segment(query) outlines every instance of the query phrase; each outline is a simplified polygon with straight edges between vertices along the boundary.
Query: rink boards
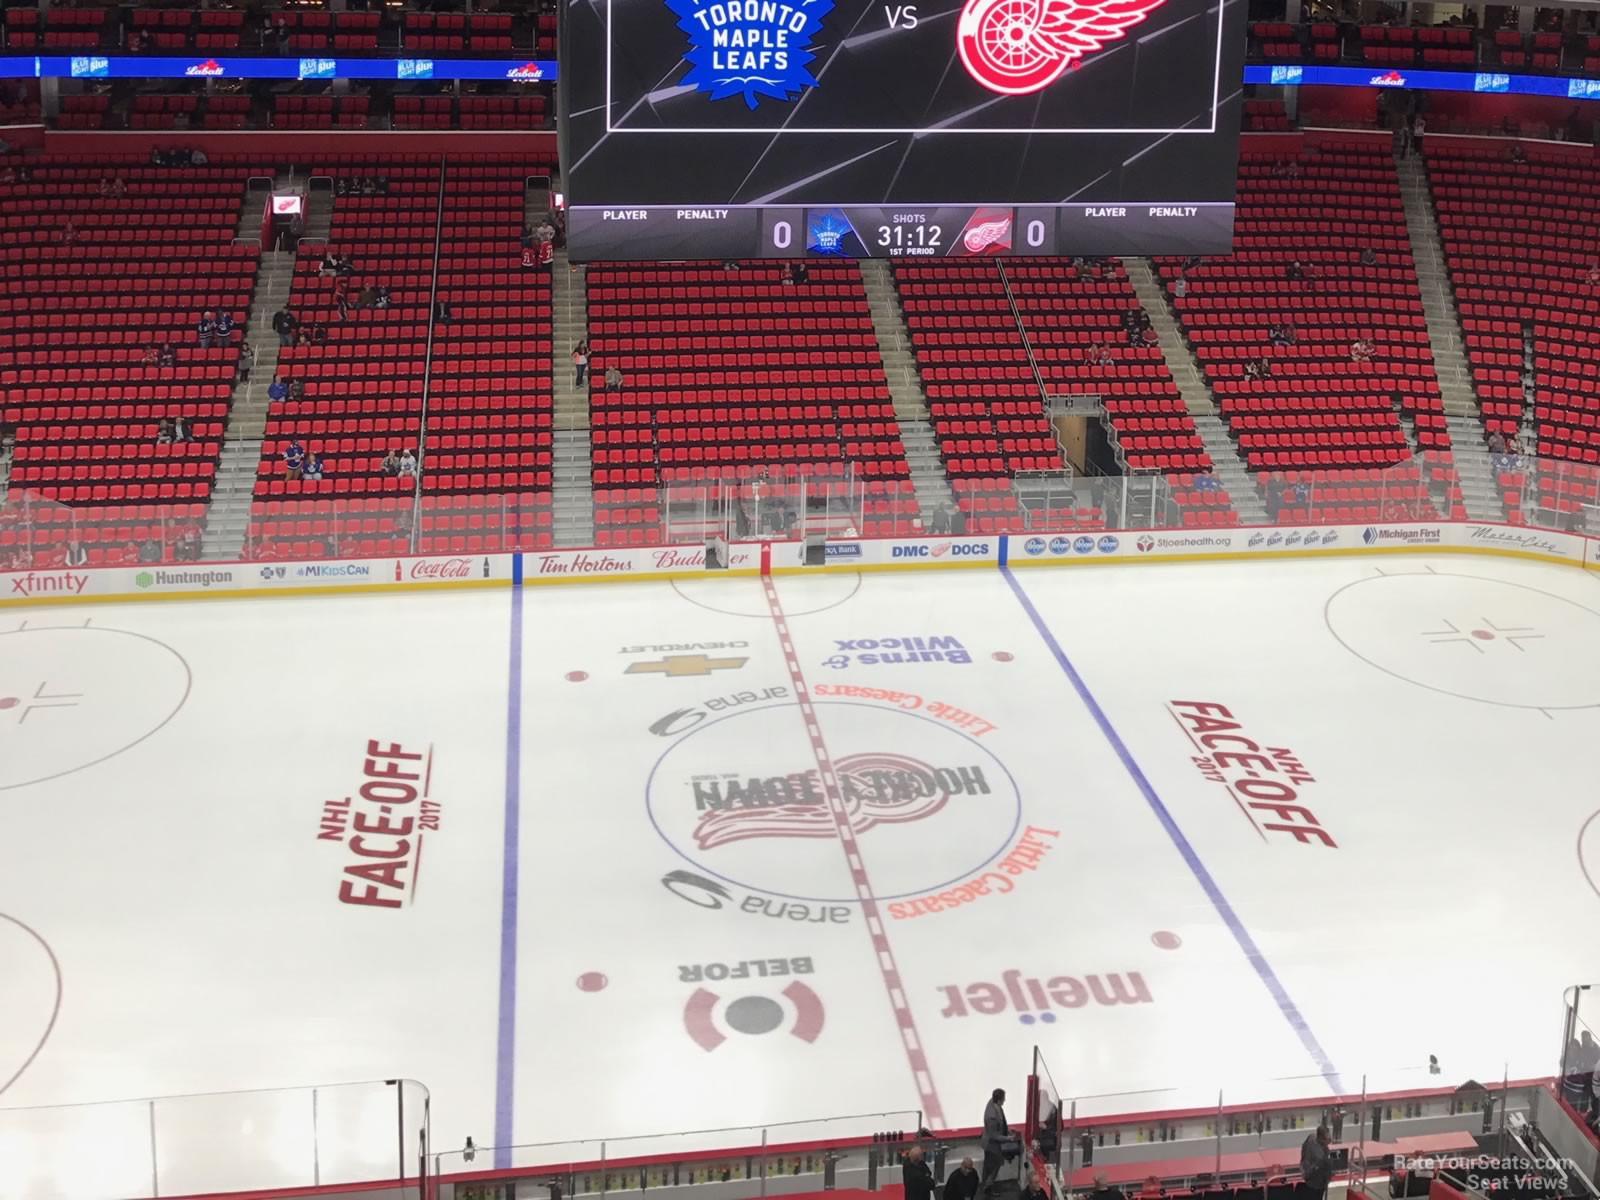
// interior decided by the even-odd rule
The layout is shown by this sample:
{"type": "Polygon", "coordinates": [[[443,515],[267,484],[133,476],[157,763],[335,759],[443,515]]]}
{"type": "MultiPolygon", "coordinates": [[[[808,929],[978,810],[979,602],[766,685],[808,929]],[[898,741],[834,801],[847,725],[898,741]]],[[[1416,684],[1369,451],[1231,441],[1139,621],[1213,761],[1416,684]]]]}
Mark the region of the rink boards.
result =
{"type": "Polygon", "coordinates": [[[1087,565],[1135,562],[1197,562],[1290,557],[1432,552],[1504,555],[1600,571],[1600,538],[1519,526],[1472,522],[1412,523],[994,535],[954,537],[840,539],[827,542],[825,562],[807,566],[796,542],[750,542],[730,544],[726,570],[707,570],[704,546],[658,546],[283,562],[165,564],[107,568],[72,568],[0,573],[0,606],[230,596],[236,597],[502,587],[527,585],[865,571],[1087,565]]]}

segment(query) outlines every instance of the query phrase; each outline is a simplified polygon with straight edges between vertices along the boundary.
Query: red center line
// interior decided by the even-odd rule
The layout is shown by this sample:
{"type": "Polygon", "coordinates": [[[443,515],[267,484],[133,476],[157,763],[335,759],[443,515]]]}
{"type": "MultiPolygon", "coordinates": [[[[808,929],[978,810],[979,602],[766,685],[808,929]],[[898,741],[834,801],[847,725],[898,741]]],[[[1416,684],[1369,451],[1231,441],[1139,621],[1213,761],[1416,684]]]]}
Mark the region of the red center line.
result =
{"type": "Polygon", "coordinates": [[[762,576],[767,600],[808,734],[832,818],[851,873],[852,880],[874,948],[877,964],[896,1018],[906,1055],[919,1095],[925,1123],[935,1129],[945,1127],[945,1120],[926,1056],[864,864],[855,832],[851,825],[834,764],[829,754],[772,577],[762,576]]]}

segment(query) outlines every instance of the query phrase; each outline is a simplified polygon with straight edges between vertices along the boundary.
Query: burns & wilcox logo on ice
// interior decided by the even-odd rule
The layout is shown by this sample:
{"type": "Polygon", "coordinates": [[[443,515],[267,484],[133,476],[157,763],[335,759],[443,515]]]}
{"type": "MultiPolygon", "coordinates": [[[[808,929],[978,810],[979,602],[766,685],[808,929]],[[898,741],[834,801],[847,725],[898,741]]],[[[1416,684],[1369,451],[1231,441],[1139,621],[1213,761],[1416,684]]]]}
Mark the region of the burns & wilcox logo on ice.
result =
{"type": "Polygon", "coordinates": [[[690,68],[681,83],[708,94],[711,101],[740,96],[749,108],[756,109],[759,96],[789,102],[819,83],[808,67],[815,56],[809,46],[821,29],[821,19],[834,8],[833,0],[666,0],[668,7],[679,17],[678,25],[688,36],[688,48],[684,57],[690,68]]]}
{"type": "Polygon", "coordinates": [[[836,652],[823,661],[823,665],[839,670],[854,665],[864,666],[892,664],[941,662],[956,664],[971,664],[971,654],[956,637],[945,636],[905,636],[877,639],[836,640],[836,652]]]}

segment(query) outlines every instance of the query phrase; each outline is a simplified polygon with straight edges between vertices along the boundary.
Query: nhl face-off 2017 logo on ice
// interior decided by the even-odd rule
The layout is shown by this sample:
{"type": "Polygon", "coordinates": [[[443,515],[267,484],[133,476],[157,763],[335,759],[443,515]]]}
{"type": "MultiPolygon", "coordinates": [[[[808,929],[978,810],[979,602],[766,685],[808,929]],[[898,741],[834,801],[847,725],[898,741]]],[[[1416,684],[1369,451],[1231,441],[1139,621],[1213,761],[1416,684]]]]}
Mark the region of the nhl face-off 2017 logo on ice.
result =
{"type": "MultiPolygon", "coordinates": [[[[987,90],[1003,95],[1026,95],[1042,90],[1083,59],[1124,36],[1166,0],[965,0],[956,28],[957,51],[970,77],[987,90]]],[[[835,7],[830,0],[665,0],[690,40],[685,59],[691,66],[682,82],[718,100],[739,96],[754,110],[761,95],[789,102],[819,83],[808,67],[815,57],[810,43],[821,30],[822,18],[835,7]]]]}

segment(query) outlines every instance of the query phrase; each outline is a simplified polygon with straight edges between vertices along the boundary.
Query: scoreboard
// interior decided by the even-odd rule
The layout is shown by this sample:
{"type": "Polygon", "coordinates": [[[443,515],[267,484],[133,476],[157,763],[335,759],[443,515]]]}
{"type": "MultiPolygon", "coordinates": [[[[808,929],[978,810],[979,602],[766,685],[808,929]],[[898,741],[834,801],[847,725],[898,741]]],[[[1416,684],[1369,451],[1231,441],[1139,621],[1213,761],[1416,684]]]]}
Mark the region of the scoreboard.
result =
{"type": "Polygon", "coordinates": [[[781,257],[902,257],[1226,253],[1231,246],[1245,12],[1243,0],[734,0],[568,0],[561,9],[559,122],[570,253],[574,260],[781,257]]]}

